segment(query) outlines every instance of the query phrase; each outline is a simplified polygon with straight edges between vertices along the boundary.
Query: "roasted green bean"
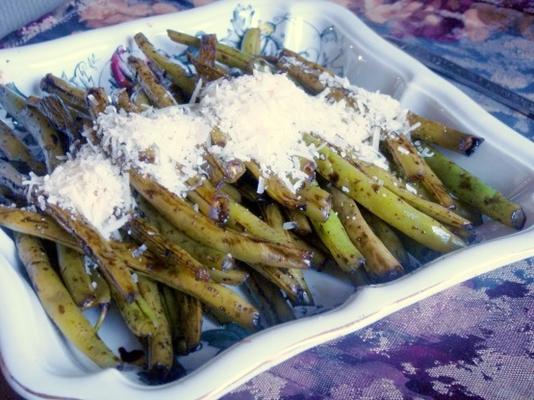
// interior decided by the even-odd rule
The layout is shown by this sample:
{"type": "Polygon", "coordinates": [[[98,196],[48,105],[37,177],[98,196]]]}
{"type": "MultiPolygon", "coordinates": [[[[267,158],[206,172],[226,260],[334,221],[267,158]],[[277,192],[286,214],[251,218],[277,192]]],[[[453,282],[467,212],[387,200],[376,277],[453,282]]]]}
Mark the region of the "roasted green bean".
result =
{"type": "Polygon", "coordinates": [[[103,368],[116,367],[120,365],[120,361],[96,334],[96,330],[90,325],[72,299],[54,270],[39,240],[23,234],[15,234],[15,239],[19,256],[28,274],[46,312],[60,330],[73,344],[96,364],[103,368]]]}
{"type": "Polygon", "coordinates": [[[476,177],[447,158],[435,149],[428,148],[423,154],[427,163],[434,171],[451,191],[451,192],[470,205],[478,209],[484,214],[506,225],[516,229],[520,229],[524,226],[526,219],[525,214],[521,206],[509,200],[503,195],[483,182],[483,181],[476,177]]]}
{"type": "Polygon", "coordinates": [[[356,202],[339,190],[332,187],[331,190],[334,210],[336,211],[349,237],[365,257],[365,268],[369,276],[378,281],[386,281],[394,279],[399,276],[404,272],[400,264],[380,240],[373,232],[364,219],[359,210],[356,202]]]}

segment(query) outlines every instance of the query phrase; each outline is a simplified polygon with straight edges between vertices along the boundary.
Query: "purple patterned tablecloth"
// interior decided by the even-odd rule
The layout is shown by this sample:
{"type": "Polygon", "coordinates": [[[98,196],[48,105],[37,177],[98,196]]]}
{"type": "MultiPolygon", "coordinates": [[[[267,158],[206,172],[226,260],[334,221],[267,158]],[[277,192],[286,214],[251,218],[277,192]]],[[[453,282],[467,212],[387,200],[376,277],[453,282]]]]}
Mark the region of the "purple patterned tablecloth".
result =
{"type": "MultiPolygon", "coordinates": [[[[534,259],[528,259],[473,279],[398,312],[358,332],[309,350],[257,376],[225,396],[224,400],[278,399],[534,399],[534,259]]],[[[425,47],[534,101],[534,2],[530,0],[334,0],[353,11],[380,34],[392,36],[425,47]]],[[[177,11],[210,3],[210,0],[143,1],[139,0],[77,0],[68,2],[54,12],[0,40],[0,47],[18,46],[52,39],[75,32],[109,25],[140,17],[177,11]]],[[[534,122],[466,88],[460,87],[492,114],[528,138],[534,139],[534,122]]],[[[14,399],[19,398],[1,380],[0,399],[14,399]]]]}

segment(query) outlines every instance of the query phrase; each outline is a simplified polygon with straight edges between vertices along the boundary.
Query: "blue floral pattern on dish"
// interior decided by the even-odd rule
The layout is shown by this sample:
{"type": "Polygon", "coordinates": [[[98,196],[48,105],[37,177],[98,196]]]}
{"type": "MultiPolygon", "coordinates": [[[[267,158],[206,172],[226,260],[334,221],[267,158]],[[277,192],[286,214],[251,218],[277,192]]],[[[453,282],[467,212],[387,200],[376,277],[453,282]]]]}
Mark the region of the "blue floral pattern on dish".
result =
{"type": "MultiPolygon", "coordinates": [[[[244,36],[248,28],[259,27],[261,31],[261,54],[265,56],[276,56],[284,47],[286,25],[291,19],[290,13],[285,13],[275,17],[270,21],[255,20],[255,9],[250,5],[239,5],[233,10],[226,36],[219,39],[220,42],[235,48],[240,48],[244,36]]],[[[328,68],[332,69],[336,74],[344,75],[344,37],[337,32],[333,25],[322,29],[304,21],[313,34],[313,45],[307,47],[299,52],[303,56],[328,68]]],[[[195,55],[199,52],[193,47],[189,47],[173,57],[192,74],[194,69],[188,59],[188,53],[195,55]]],[[[197,37],[207,32],[199,31],[197,37]]]]}
{"type": "Polygon", "coordinates": [[[84,88],[88,88],[98,86],[99,84],[98,76],[100,75],[100,67],[97,59],[94,53],[90,53],[92,54],[86,59],[81,61],[77,63],[72,73],[68,75],[64,70],[60,77],[76,86],[84,88]]]}
{"type": "MultiPolygon", "coordinates": [[[[263,21],[255,19],[255,11],[252,5],[239,5],[234,10],[225,36],[219,39],[220,42],[239,49],[244,36],[248,28],[257,27],[261,28],[261,54],[265,56],[275,56],[284,48],[285,34],[287,23],[291,21],[291,15],[287,13],[274,17],[269,21],[263,21]]],[[[338,33],[334,26],[328,26],[324,28],[319,28],[308,22],[303,21],[311,35],[311,44],[299,51],[301,55],[330,69],[339,75],[344,75],[345,55],[345,41],[343,36],[338,33]]],[[[109,62],[105,62],[104,67],[93,53],[88,58],[77,63],[73,71],[63,71],[61,77],[75,85],[84,88],[100,86],[116,89],[117,85],[109,73],[109,62]]],[[[169,55],[189,73],[194,74],[194,67],[189,61],[187,54],[198,55],[198,48],[188,47],[179,53],[169,55]]],[[[136,48],[125,49],[128,54],[136,54],[136,48]]],[[[199,36],[207,32],[200,31],[195,34],[199,36]]]]}

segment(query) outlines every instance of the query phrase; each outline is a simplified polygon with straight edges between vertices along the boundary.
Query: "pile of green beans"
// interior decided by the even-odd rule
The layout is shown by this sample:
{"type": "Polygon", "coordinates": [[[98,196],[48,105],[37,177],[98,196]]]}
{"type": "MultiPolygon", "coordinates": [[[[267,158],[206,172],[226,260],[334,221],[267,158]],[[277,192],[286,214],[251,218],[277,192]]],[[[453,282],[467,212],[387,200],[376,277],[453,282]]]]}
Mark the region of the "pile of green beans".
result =
{"type": "MultiPolygon", "coordinates": [[[[45,311],[65,336],[100,367],[120,367],[125,361],[139,365],[165,379],[179,365],[176,356],[195,351],[201,340],[203,315],[222,323],[235,323],[250,331],[296,319],[293,307],[314,305],[313,293],[306,282],[304,270],[332,271],[358,285],[389,281],[438,256],[465,247],[473,234],[473,226],[480,223],[482,214],[514,229],[522,229],[526,219],[522,208],[441,154],[439,147],[470,156],[484,140],[409,112],[408,119],[415,127],[410,137],[384,131],[381,147],[390,163],[389,171],[361,160],[347,148],[343,152],[308,132],[302,139],[320,150],[309,179],[296,194],[275,177],[267,177],[266,193],[255,193],[262,167],[254,161],[225,161],[210,153],[206,157],[208,176],[181,199],[151,178],[130,170],[130,182],[139,206],[119,241],[103,239],[96,230],[72,211],[48,204],[44,211],[35,211],[37,194],[24,185],[30,171],[39,176],[52,172],[64,159],[67,149],[77,149],[88,140],[81,132],[92,127],[97,116],[110,104],[131,114],[149,108],[175,107],[189,102],[199,80],[232,79],[233,73],[250,74],[257,68],[286,74],[312,96],[327,90],[330,101],[346,101],[347,107],[358,108],[348,87],[325,84],[320,75],[334,73],[285,48],[276,58],[260,56],[262,35],[258,27],[246,31],[239,50],[217,42],[215,35],[192,36],[169,29],[168,36],[174,42],[200,50],[188,56],[197,73],[192,75],[152,45],[141,32],[133,37],[146,59],[130,56],[125,63],[131,71],[127,86],[110,97],[103,88],[83,89],[48,73],[41,81],[42,97],[25,97],[9,85],[0,85],[0,104],[17,123],[16,130],[0,121],[0,190],[4,205],[0,205],[0,225],[13,232],[19,255],[45,311]],[[145,356],[135,360],[120,360],[97,335],[111,303],[116,306],[129,330],[141,340],[145,356]],[[34,154],[19,137],[23,129],[39,144],[40,154],[34,154]],[[94,326],[89,323],[82,310],[100,307],[100,317],[94,326]],[[227,287],[244,285],[243,295],[227,287]]],[[[224,146],[224,133],[215,128],[211,134],[213,142],[224,146]]]]}

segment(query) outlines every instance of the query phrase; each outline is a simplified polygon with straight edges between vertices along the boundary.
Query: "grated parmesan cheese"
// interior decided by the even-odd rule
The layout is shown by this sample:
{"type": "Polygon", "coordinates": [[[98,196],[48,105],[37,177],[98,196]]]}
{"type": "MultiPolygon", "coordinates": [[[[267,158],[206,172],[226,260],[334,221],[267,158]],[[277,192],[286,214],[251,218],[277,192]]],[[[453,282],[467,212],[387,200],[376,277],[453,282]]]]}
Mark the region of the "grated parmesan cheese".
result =
{"type": "Polygon", "coordinates": [[[406,155],[410,154],[410,153],[406,148],[402,146],[398,146],[397,149],[401,154],[405,154],[406,155]]]}
{"type": "Polygon", "coordinates": [[[195,178],[203,174],[204,158],[203,160],[204,149],[210,142],[210,128],[201,117],[197,115],[188,107],[173,106],[162,109],[149,109],[138,114],[127,114],[123,112],[116,112],[113,107],[109,107],[105,113],[99,115],[97,120],[99,137],[101,138],[101,146],[110,154],[111,158],[125,169],[133,168],[139,172],[150,176],[170,191],[180,196],[184,196],[191,187],[187,182],[190,178],[195,178]]]}
{"type": "Polygon", "coordinates": [[[420,195],[419,194],[416,188],[410,184],[408,183],[406,183],[405,186],[406,190],[407,190],[412,193],[416,195],[420,195]]]}
{"type": "Polygon", "coordinates": [[[376,129],[374,135],[386,134],[390,132],[395,132],[407,135],[414,129],[409,123],[407,118],[408,110],[403,108],[399,101],[388,95],[382,94],[378,92],[372,92],[357,86],[351,85],[348,79],[344,77],[333,76],[327,72],[323,72],[319,77],[319,81],[326,86],[328,93],[328,88],[342,88],[348,91],[350,96],[355,102],[358,107],[358,112],[365,117],[371,127],[376,129]]]}
{"type": "Polygon", "coordinates": [[[147,250],[148,249],[146,245],[147,244],[142,244],[142,245],[132,251],[132,255],[134,258],[138,258],[142,256],[147,250]]]}
{"type": "Polygon", "coordinates": [[[255,71],[253,75],[243,76],[229,80],[220,80],[210,83],[201,93],[201,112],[208,120],[212,126],[217,126],[226,136],[226,143],[223,149],[216,151],[224,158],[259,162],[263,177],[277,176],[289,187],[296,191],[308,177],[300,168],[300,158],[312,160],[318,156],[317,149],[313,146],[308,146],[302,139],[303,133],[313,133],[338,148],[350,149],[365,161],[383,165],[383,159],[373,147],[378,145],[371,140],[375,130],[375,122],[346,105],[344,101],[332,102],[327,97],[327,91],[317,96],[310,96],[292,82],[286,75],[255,71]]]}
{"type": "Polygon", "coordinates": [[[194,104],[197,102],[198,98],[199,95],[203,85],[203,80],[201,76],[196,84],[190,99],[189,104],[194,104]]]}
{"type": "Polygon", "coordinates": [[[261,175],[258,180],[258,184],[256,192],[261,195],[262,194],[264,193],[266,188],[266,184],[265,180],[261,175]]]}
{"type": "Polygon", "coordinates": [[[282,226],[284,230],[292,230],[297,228],[297,226],[296,222],[292,221],[287,221],[289,222],[284,222],[282,226]]]}
{"type": "Polygon", "coordinates": [[[80,215],[100,233],[104,238],[109,239],[113,233],[127,222],[129,213],[135,205],[129,186],[128,176],[121,174],[120,170],[101,154],[94,152],[90,146],[83,146],[75,159],[71,159],[60,165],[49,175],[42,177],[37,177],[33,174],[29,186],[36,185],[44,192],[44,196],[40,196],[39,205],[42,209],[46,209],[46,204],[53,204],[80,215]]]}

